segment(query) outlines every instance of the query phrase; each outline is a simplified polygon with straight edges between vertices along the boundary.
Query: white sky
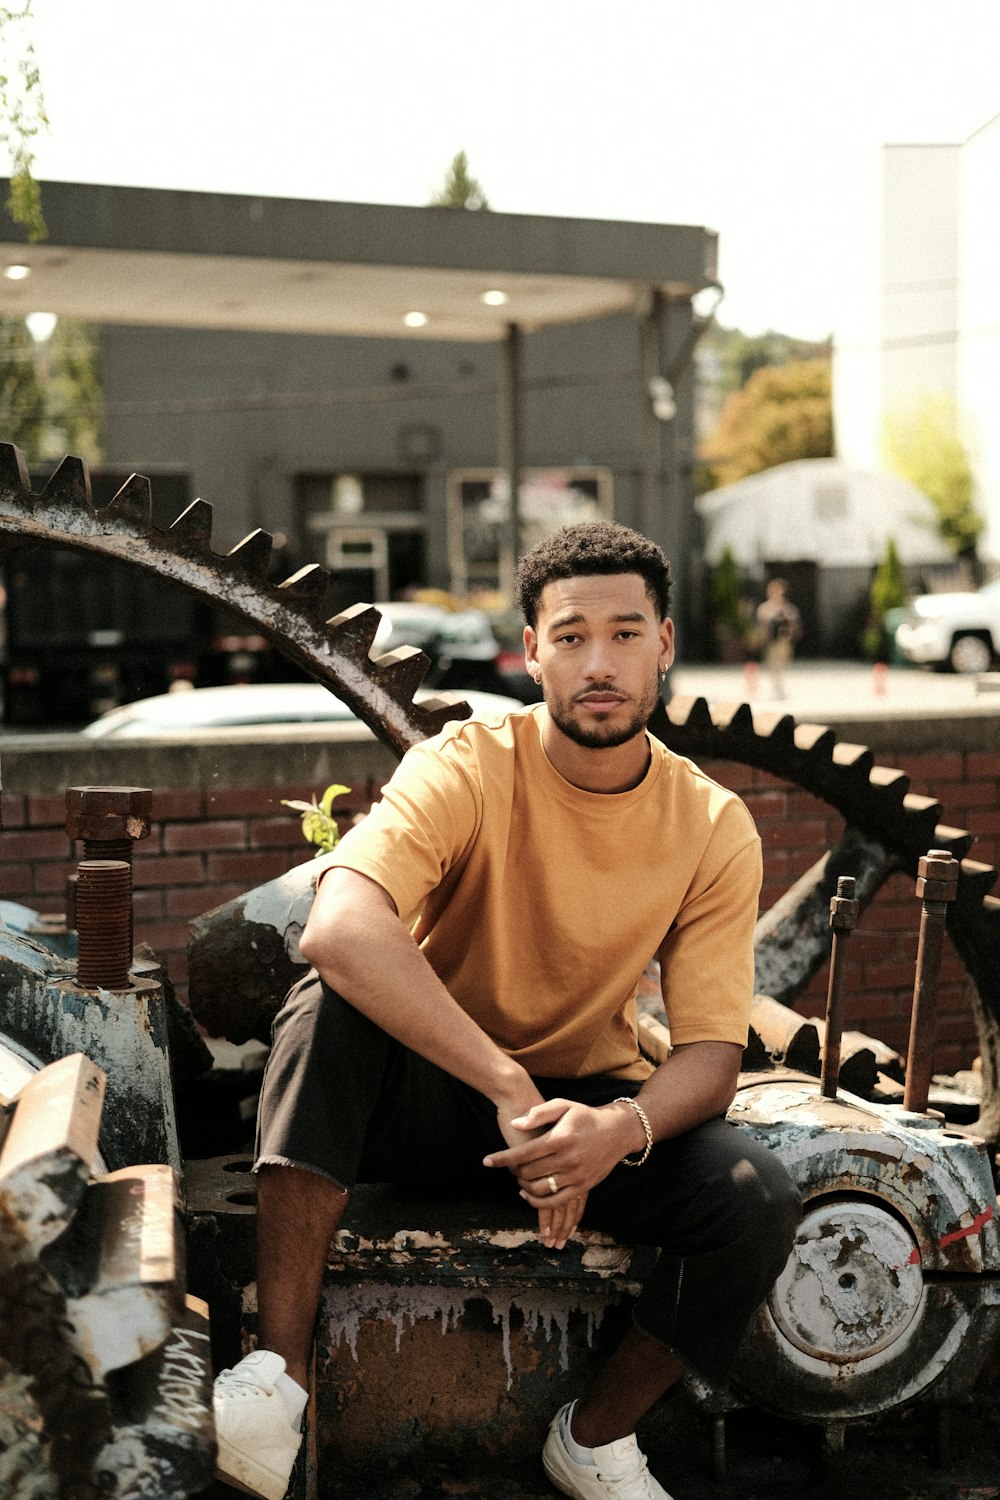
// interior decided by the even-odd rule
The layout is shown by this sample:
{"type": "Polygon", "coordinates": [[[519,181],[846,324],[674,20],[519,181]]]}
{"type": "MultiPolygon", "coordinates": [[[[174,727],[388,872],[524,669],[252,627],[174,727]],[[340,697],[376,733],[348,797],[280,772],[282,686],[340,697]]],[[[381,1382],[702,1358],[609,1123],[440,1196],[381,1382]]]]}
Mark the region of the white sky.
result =
{"type": "Polygon", "coordinates": [[[503,0],[95,0],[35,0],[32,28],[52,129],[38,145],[36,171],[41,178],[399,204],[426,203],[456,150],[464,147],[494,209],[515,212],[706,224],[721,231],[724,323],[816,337],[854,327],[876,288],[881,145],[887,141],[961,141],[1000,111],[1000,0],[503,0]]]}

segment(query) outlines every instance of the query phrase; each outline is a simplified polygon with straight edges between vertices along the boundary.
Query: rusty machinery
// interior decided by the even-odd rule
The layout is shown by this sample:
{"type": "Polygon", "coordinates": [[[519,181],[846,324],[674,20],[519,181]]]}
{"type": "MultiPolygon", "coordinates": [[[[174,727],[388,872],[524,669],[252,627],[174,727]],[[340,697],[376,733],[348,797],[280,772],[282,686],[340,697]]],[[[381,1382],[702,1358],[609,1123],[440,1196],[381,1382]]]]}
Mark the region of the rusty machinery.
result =
{"type": "MultiPolygon", "coordinates": [[[[903,1106],[863,1098],[838,1086],[835,1065],[845,993],[840,950],[855,919],[891,872],[908,871],[920,881],[926,907],[918,977],[927,1000],[934,990],[934,947],[945,925],[969,974],[983,1057],[983,1100],[978,1129],[991,1142],[1000,1132],[997,1068],[1000,1003],[1000,903],[988,894],[997,872],[966,858],[972,835],[942,824],[940,803],[910,794],[906,775],[876,765],[870,750],[838,741],[831,730],[737,706],[676,699],[658,709],[651,727],[674,751],[698,758],[729,759],[756,766],[808,790],[843,814],[842,839],[761,920],[757,937],[757,989],[781,1004],[790,1003],[834,951],[825,1066],[819,1079],[780,1067],[744,1074],[731,1118],[773,1146],[797,1179],[806,1200],[804,1222],[792,1257],[745,1345],[731,1389],[699,1394],[715,1413],[744,1401],[824,1426],[835,1444],[846,1423],[913,1400],[944,1400],[968,1389],[997,1335],[1000,1271],[996,1193],[987,1145],[969,1131],[949,1128],[930,1111],[915,1079],[930,1057],[919,1005],[909,1098],[903,1106]]],[[[32,541],[74,546],[166,576],[243,614],[261,634],[344,700],[396,754],[458,715],[457,709],[413,704],[427,662],[409,647],[376,660],[369,657],[379,617],[368,605],[327,618],[327,573],[316,565],[277,583],[269,580],[270,537],[257,530],[225,556],[211,551],[211,508],[197,500],[166,530],[153,526],[148,484],[137,476],[100,512],[92,506],[83,462],[67,458],[40,495],[33,494],[18,450],[0,445],[0,552],[32,541]]],[[[194,924],[191,958],[191,1006],[210,1032],[237,1040],[262,1031],[298,961],[296,939],[308,894],[308,869],[302,868],[194,924]],[[240,966],[255,967],[256,1008],[248,1017],[240,966]],[[228,1005],[208,979],[221,960],[227,973],[228,1005]],[[261,999],[261,959],[271,981],[261,999]]]]}

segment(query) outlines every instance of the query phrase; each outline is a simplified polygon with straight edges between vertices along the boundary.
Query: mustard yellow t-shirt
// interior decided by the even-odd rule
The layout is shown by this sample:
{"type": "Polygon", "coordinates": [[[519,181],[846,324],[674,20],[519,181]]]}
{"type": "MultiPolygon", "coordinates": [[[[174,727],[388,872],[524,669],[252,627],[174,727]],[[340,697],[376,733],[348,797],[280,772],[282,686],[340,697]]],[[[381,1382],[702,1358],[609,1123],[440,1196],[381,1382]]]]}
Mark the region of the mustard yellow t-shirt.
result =
{"type": "Polygon", "coordinates": [[[743,802],[650,735],[650,769],[636,789],[611,795],[583,791],[564,780],[547,759],[540,739],[546,708],[539,707],[455,724],[407,753],[369,817],[348,833],[323,865],[348,867],[370,877],[387,891],[446,988],[491,1038],[535,1075],[568,1078],[602,1073],[643,1078],[650,1070],[637,1045],[635,995],[642,972],[655,952],[661,957],[664,997],[674,1045],[709,1039],[745,1044],[753,986],[752,938],[761,872],[760,843],[743,802]]]}

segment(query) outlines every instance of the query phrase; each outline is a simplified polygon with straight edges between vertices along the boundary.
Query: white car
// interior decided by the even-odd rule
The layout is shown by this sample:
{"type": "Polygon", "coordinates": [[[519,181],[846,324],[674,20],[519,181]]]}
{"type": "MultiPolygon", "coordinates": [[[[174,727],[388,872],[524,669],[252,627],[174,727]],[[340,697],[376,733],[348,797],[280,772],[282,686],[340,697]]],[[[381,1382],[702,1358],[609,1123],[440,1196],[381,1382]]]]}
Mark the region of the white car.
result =
{"type": "Polygon", "coordinates": [[[995,658],[1000,656],[1000,578],[975,591],[920,595],[913,600],[896,632],[896,644],[903,655],[915,663],[946,667],[960,673],[979,673],[989,670],[995,658]]]}
{"type": "MultiPolygon", "coordinates": [[[[357,721],[353,712],[327,688],[316,682],[240,684],[176,691],[143,699],[109,710],[79,732],[88,739],[123,738],[183,738],[194,732],[215,732],[220,739],[229,729],[254,726],[357,721]]],[[[473,691],[417,690],[415,702],[432,698],[454,702],[467,701],[476,715],[493,715],[524,708],[520,700],[492,693],[473,691]]]]}

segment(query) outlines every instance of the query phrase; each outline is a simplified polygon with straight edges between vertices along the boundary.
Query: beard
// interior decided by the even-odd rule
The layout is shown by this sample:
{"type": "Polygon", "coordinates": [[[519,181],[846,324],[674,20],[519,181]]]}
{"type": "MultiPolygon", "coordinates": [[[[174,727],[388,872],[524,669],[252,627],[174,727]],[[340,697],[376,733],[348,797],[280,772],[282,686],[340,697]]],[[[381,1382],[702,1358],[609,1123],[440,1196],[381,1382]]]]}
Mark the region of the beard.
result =
{"type": "Polygon", "coordinates": [[[571,741],[584,748],[603,749],[615,748],[627,743],[644,730],[659,701],[658,685],[655,678],[650,688],[637,703],[634,711],[626,721],[609,716],[606,721],[593,723],[586,726],[576,717],[575,699],[558,697],[549,692],[543,680],[542,686],[547,710],[556,727],[571,741]]]}

